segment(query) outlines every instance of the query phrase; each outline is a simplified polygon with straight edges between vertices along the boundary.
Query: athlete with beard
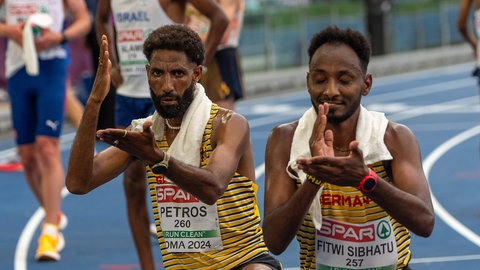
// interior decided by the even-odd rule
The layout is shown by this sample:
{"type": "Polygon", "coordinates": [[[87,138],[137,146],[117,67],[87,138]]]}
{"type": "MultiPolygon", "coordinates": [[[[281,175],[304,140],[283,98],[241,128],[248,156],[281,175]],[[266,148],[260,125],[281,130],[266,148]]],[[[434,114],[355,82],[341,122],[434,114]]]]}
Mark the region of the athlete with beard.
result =
{"type": "Polygon", "coordinates": [[[154,30],[145,41],[143,50],[148,62],[146,69],[151,96],[156,112],[150,117],[133,120],[130,129],[110,129],[95,131],[100,106],[109,89],[111,64],[109,57],[107,37],[102,37],[100,62],[95,82],[71,151],[66,183],[68,190],[75,194],[85,194],[118,176],[132,161],[141,160],[146,168],[154,216],[164,267],[170,269],[281,269],[280,263],[270,256],[264,242],[257,202],[253,156],[248,123],[244,117],[234,112],[219,107],[209,100],[202,85],[198,83],[201,76],[204,51],[201,39],[193,30],[183,25],[167,25],[154,30]],[[94,156],[95,137],[113,146],[94,156]]]}
{"type": "MultiPolygon", "coordinates": [[[[102,0],[98,2],[95,27],[98,38],[104,33],[110,42],[111,82],[115,89],[115,128],[127,128],[133,119],[148,117],[154,112],[155,108],[150,97],[147,75],[144,67],[147,62],[142,50],[144,42],[149,33],[161,26],[170,24],[183,23],[185,19],[187,4],[194,6],[202,13],[213,26],[208,32],[204,43],[205,49],[205,65],[209,64],[228,24],[228,19],[222,11],[221,7],[213,0],[102,0]]],[[[142,270],[151,270],[155,269],[151,246],[150,224],[151,220],[148,210],[147,199],[147,180],[144,168],[140,162],[132,162],[125,170],[123,174],[123,182],[126,204],[128,221],[142,270]]],[[[104,100],[102,108],[106,105],[104,100]]]]}
{"type": "Polygon", "coordinates": [[[309,46],[309,70],[306,76],[307,86],[312,105],[299,120],[277,126],[272,131],[266,145],[265,164],[265,197],[263,226],[265,242],[274,255],[282,253],[296,235],[300,248],[300,269],[410,269],[408,265],[412,257],[410,249],[410,232],[425,237],[430,235],[434,226],[434,213],[429,188],[422,167],[421,153],[415,137],[408,127],[388,120],[383,113],[366,110],[361,104],[362,96],[368,96],[372,85],[372,75],[367,72],[371,49],[364,35],[357,31],[331,26],[314,35],[309,46]]]}

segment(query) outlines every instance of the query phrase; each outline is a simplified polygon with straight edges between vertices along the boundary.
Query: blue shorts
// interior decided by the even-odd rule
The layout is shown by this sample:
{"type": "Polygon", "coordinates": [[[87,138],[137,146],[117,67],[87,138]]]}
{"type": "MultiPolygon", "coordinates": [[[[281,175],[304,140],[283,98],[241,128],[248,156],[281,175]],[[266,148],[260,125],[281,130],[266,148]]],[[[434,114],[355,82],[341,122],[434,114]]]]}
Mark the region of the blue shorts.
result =
{"type": "Polygon", "coordinates": [[[125,128],[130,125],[132,120],[140,118],[144,118],[154,113],[155,108],[151,99],[149,98],[136,98],[119,95],[116,96],[115,112],[115,116],[116,126],[125,128]]]}
{"type": "Polygon", "coordinates": [[[230,91],[226,97],[227,99],[233,96],[235,100],[237,100],[243,97],[244,90],[242,69],[241,69],[239,56],[236,48],[227,48],[220,50],[215,53],[215,59],[217,62],[221,77],[224,83],[229,87],[230,91]]]}
{"type": "Polygon", "coordinates": [[[39,60],[39,76],[33,76],[28,75],[24,66],[8,79],[8,91],[11,104],[12,118],[12,122],[15,133],[15,140],[18,145],[34,143],[37,135],[59,138],[61,134],[64,117],[67,70],[67,59],[39,60]]]}

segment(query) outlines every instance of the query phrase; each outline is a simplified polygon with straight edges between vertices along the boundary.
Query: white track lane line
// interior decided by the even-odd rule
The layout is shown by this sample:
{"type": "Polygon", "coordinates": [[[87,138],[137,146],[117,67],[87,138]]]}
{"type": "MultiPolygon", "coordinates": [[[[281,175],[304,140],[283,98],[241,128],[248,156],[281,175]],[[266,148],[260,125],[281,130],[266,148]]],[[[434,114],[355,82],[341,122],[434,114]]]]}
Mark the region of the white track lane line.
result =
{"type": "MultiPolygon", "coordinates": [[[[451,138],[439,146],[433,151],[430,154],[423,162],[424,170],[427,179],[429,179],[429,174],[431,169],[438,159],[444,155],[448,151],[464,141],[480,133],[480,124],[463,132],[451,138]]],[[[465,226],[450,214],[440,203],[435,197],[432,191],[432,200],[436,215],[440,217],[447,225],[464,237],[469,241],[480,247],[480,237],[475,233],[465,226]]]]}
{"type": "MultiPolygon", "coordinates": [[[[15,270],[27,270],[27,260],[28,250],[34,234],[44,216],[43,209],[39,208],[32,216],[27,223],[19,238],[15,252],[14,267],[15,270]]],[[[460,143],[480,133],[480,126],[476,126],[450,139],[435,149],[424,161],[424,169],[427,179],[431,168],[437,160],[449,150],[460,143]]],[[[445,210],[432,193],[432,201],[435,209],[435,213],[450,227],[457,232],[476,245],[480,247],[480,237],[461,223],[445,210]]],[[[75,133],[64,135],[61,140],[65,140],[64,144],[71,143],[75,133]]],[[[256,168],[256,173],[257,179],[264,174],[264,163],[256,168]]],[[[68,191],[64,188],[62,191],[62,198],[68,195],[68,191]]],[[[5,154],[15,149],[9,149],[1,152],[5,154]]],[[[430,263],[439,260],[439,258],[431,258],[430,263]]],[[[426,259],[419,258],[413,261],[419,262],[426,259]]]]}

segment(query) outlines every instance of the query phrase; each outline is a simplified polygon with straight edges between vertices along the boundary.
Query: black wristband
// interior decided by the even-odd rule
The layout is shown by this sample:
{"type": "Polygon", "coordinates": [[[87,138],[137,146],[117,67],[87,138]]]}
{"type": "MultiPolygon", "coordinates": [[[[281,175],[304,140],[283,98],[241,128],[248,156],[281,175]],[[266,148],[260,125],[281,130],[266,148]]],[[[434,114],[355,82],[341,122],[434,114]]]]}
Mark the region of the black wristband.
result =
{"type": "Polygon", "coordinates": [[[322,183],[322,181],[310,175],[307,175],[306,179],[310,182],[314,184],[315,185],[320,186],[322,183]]]}
{"type": "Polygon", "coordinates": [[[64,32],[61,33],[62,37],[60,44],[63,45],[67,43],[68,41],[68,40],[64,32]]]}

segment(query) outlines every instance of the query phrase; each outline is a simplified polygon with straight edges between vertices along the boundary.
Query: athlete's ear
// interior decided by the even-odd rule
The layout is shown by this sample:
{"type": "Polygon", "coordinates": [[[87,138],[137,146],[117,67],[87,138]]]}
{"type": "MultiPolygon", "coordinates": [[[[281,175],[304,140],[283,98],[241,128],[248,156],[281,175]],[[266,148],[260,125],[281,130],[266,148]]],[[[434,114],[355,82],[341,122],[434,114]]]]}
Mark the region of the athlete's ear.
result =
{"type": "Polygon", "coordinates": [[[205,67],[201,65],[197,65],[195,68],[194,66],[193,79],[195,82],[199,82],[203,71],[203,67],[204,69],[205,67]]]}
{"type": "Polygon", "coordinates": [[[363,88],[361,93],[363,96],[367,96],[369,93],[370,92],[373,81],[373,79],[372,74],[369,73],[365,75],[363,88]]]}
{"type": "Polygon", "coordinates": [[[306,80],[308,93],[310,93],[310,72],[307,71],[306,76],[306,80]]]}
{"type": "Polygon", "coordinates": [[[148,78],[150,78],[150,75],[151,67],[150,63],[147,63],[145,66],[145,71],[147,75],[148,78]]]}

